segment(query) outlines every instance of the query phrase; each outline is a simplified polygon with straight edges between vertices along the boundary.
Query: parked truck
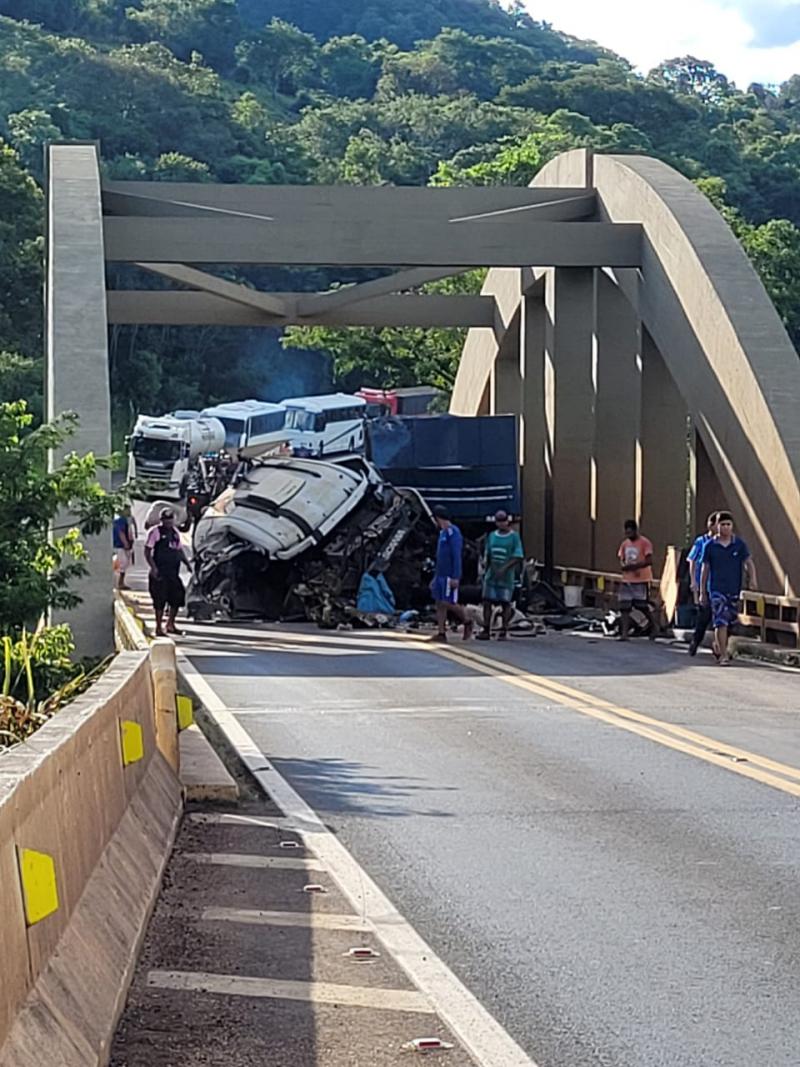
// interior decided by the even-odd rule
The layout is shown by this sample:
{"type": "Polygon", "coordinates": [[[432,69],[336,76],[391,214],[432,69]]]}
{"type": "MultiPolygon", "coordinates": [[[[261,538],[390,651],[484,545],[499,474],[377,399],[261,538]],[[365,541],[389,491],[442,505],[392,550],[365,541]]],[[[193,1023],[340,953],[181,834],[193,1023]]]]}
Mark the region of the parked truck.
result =
{"type": "Polygon", "coordinates": [[[129,459],[127,476],[141,485],[147,499],[181,500],[185,496],[190,476],[200,465],[203,457],[217,454],[225,448],[226,428],[218,418],[201,416],[190,418],[168,415],[160,417],[140,415],[128,442],[129,459]]]}
{"type": "Polygon", "coordinates": [[[430,413],[433,405],[438,404],[444,395],[442,391],[432,386],[418,386],[414,387],[396,388],[388,390],[364,387],[356,394],[367,402],[367,418],[399,415],[408,416],[425,415],[430,413]]]}

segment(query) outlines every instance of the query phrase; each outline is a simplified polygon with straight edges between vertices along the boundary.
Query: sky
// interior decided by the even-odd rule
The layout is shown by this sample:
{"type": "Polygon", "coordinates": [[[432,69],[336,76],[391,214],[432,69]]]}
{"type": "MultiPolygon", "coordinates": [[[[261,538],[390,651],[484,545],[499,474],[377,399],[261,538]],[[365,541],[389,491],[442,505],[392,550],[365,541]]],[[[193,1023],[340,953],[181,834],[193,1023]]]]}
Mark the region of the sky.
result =
{"type": "Polygon", "coordinates": [[[592,39],[622,55],[644,72],[665,59],[687,54],[709,60],[725,75],[743,89],[753,82],[777,84],[800,72],[800,2],[796,0],[526,0],[526,6],[535,19],[549,22],[557,29],[584,39],[592,39]]]}

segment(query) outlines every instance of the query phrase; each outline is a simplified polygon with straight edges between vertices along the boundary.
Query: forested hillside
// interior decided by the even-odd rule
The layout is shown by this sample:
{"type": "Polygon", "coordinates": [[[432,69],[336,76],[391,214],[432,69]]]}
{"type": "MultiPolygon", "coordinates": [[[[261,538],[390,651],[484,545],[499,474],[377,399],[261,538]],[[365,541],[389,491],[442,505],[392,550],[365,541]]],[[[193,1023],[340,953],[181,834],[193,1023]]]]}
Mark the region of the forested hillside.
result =
{"type": "MultiPolygon", "coordinates": [[[[664,159],[695,180],[725,213],[760,271],[797,344],[800,331],[800,75],[779,87],[735,87],[709,64],[689,58],[669,60],[642,78],[621,58],[599,45],[574,40],[529,17],[520,2],[507,8],[486,0],[205,0],[0,0],[0,399],[40,391],[41,147],[48,138],[97,138],[109,177],[167,181],[523,184],[555,153],[588,144],[602,151],[646,152],[664,159]]],[[[243,395],[277,396],[327,387],[332,372],[345,385],[451,381],[460,341],[459,331],[432,333],[291,331],[294,343],[321,351],[288,362],[276,338],[265,331],[141,329],[117,329],[111,341],[114,400],[119,428],[138,410],[160,410],[243,395]]],[[[327,284],[324,276],[301,278],[263,272],[253,280],[296,288],[327,284]]]]}

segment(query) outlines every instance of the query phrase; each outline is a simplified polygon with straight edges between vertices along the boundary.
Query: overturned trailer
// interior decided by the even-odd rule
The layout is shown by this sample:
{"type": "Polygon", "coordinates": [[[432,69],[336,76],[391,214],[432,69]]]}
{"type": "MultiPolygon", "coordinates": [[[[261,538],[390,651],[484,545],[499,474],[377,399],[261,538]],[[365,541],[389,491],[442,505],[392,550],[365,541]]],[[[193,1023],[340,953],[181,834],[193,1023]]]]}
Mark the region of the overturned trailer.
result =
{"type": "Polygon", "coordinates": [[[333,627],[353,617],[358,589],[364,573],[383,574],[401,606],[414,607],[426,601],[435,528],[429,508],[416,490],[391,487],[371,464],[357,456],[338,463],[296,458],[268,459],[251,469],[235,491],[228,491],[201,519],[195,531],[193,574],[186,605],[193,618],[259,618],[273,620],[303,617],[333,627]]]}

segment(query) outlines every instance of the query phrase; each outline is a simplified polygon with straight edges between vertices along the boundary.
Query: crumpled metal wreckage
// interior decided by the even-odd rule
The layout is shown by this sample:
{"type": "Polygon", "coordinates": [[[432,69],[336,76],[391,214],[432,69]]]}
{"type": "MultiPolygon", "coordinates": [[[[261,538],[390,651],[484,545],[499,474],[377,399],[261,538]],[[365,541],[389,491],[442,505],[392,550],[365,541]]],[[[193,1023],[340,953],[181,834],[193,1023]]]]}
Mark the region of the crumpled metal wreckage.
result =
{"type": "Polygon", "coordinates": [[[375,624],[355,607],[363,574],[383,574],[398,603],[410,608],[425,606],[429,599],[430,557],[436,531],[431,513],[418,491],[391,487],[371,464],[358,456],[338,463],[293,457],[266,460],[254,467],[234,489],[227,490],[206,512],[195,529],[193,575],[187,598],[188,614],[197,619],[309,619],[326,628],[354,622],[375,624]]]}

